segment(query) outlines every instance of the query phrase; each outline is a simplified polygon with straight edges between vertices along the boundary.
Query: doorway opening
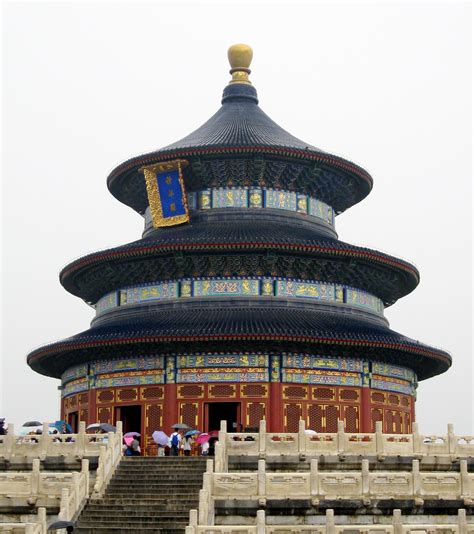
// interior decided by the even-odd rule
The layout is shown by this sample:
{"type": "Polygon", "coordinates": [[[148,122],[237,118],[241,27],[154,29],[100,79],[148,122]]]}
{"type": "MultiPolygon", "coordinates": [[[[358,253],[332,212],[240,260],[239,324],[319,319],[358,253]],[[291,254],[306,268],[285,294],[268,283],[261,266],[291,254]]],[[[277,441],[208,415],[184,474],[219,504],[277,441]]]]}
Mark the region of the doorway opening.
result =
{"type": "Polygon", "coordinates": [[[72,433],[77,433],[78,431],[79,416],[77,410],[76,412],[72,412],[67,415],[67,421],[72,428],[72,433]]]}
{"type": "Polygon", "coordinates": [[[220,430],[220,421],[225,420],[227,423],[227,432],[240,432],[242,426],[240,420],[240,402],[214,402],[212,403],[207,403],[207,431],[220,430]]]}
{"type": "Polygon", "coordinates": [[[115,412],[115,421],[122,421],[123,429],[123,433],[132,432],[136,432],[141,433],[142,426],[142,422],[141,405],[131,405],[129,406],[124,406],[116,407],[115,412]]]}

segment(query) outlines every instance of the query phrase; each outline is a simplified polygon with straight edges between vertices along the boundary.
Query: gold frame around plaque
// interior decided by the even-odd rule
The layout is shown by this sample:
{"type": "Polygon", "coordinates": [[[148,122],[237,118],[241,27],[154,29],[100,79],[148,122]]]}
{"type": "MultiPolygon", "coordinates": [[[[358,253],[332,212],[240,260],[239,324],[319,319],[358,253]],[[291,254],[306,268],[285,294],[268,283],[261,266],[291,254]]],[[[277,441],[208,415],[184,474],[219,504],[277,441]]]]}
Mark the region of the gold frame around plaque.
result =
{"type": "Polygon", "coordinates": [[[172,226],[184,223],[190,221],[189,211],[186,192],[183,179],[182,169],[190,163],[186,160],[179,159],[170,161],[162,162],[142,167],[138,170],[144,173],[153,227],[158,228],[172,226]],[[159,172],[178,170],[180,184],[182,192],[182,200],[186,213],[182,215],[164,218],[163,214],[161,201],[158,189],[158,185],[156,177],[159,172]]]}

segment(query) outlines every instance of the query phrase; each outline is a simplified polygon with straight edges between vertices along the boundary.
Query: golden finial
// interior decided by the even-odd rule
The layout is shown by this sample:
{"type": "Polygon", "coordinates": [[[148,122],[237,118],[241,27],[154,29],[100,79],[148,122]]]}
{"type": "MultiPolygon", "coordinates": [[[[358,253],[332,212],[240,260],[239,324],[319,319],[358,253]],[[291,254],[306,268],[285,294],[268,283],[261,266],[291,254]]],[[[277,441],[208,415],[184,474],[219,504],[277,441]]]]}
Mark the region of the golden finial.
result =
{"type": "Polygon", "coordinates": [[[228,50],[228,59],[231,66],[230,74],[232,74],[232,79],[229,84],[240,83],[250,84],[248,77],[251,71],[250,71],[249,67],[252,60],[253,54],[252,48],[248,45],[244,44],[233,44],[228,50]]]}

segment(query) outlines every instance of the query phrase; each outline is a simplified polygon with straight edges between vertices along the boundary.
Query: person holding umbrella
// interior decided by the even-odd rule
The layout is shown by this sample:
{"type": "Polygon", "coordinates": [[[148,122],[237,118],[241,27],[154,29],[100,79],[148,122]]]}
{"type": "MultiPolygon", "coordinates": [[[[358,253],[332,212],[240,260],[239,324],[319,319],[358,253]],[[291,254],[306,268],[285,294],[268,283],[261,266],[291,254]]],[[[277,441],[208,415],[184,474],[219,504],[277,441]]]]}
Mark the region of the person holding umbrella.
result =
{"type": "Polygon", "coordinates": [[[169,444],[171,450],[170,455],[173,456],[178,456],[181,440],[181,435],[176,428],[175,430],[174,428],[174,432],[171,434],[169,444]]]}

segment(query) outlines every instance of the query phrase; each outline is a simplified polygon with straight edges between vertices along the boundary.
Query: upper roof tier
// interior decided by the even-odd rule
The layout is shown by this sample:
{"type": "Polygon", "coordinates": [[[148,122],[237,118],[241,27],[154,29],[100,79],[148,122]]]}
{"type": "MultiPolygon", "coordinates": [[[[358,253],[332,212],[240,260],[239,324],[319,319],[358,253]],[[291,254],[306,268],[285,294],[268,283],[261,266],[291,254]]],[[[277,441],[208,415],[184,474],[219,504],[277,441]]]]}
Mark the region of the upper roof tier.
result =
{"type": "Polygon", "coordinates": [[[161,149],[132,158],[115,168],[108,178],[108,188],[117,199],[141,213],[145,211],[148,203],[143,175],[139,170],[141,166],[178,158],[185,158],[191,163],[184,171],[184,178],[188,191],[208,187],[254,185],[292,190],[313,195],[330,205],[339,213],[365,198],[372,188],[372,178],[364,169],[345,159],[325,152],[293,136],[272,120],[258,105],[257,92],[248,80],[251,49],[245,45],[235,45],[229,49],[229,57],[233,79],[224,90],[221,107],[206,123],[184,138],[161,149]],[[235,159],[248,161],[244,172],[245,176],[238,182],[234,166],[228,162],[235,159]],[[277,179],[271,169],[266,170],[266,164],[274,165],[276,161],[282,167],[277,179]],[[218,172],[209,168],[208,162],[219,160],[218,172]],[[254,165],[255,159],[261,160],[262,164],[254,165]]]}

